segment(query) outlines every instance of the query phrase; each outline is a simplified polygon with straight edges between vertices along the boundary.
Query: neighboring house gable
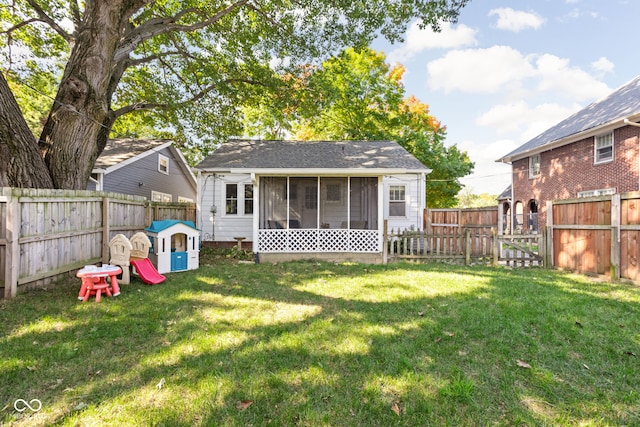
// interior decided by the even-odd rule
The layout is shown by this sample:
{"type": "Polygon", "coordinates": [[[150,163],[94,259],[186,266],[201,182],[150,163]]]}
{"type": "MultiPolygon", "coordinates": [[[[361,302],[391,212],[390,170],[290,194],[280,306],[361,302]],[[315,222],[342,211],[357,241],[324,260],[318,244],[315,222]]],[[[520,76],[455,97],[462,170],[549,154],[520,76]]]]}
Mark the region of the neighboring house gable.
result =
{"type": "Polygon", "coordinates": [[[546,201],[634,191],[640,188],[639,157],[639,143],[640,129],[637,123],[640,119],[640,77],[637,77],[601,100],[593,103],[534,138],[498,160],[512,165],[512,209],[515,229],[536,229],[546,224],[546,201]]]}
{"type": "Polygon", "coordinates": [[[143,196],[154,201],[183,202],[196,202],[197,186],[196,179],[180,151],[173,146],[171,141],[163,140],[128,139],[115,139],[108,141],[107,145],[97,160],[87,189],[122,193],[143,196]]]}
{"type": "Polygon", "coordinates": [[[278,245],[289,245],[287,250],[301,252],[349,252],[353,250],[380,253],[383,219],[388,219],[390,227],[421,228],[425,201],[425,176],[431,171],[398,144],[391,141],[274,141],[234,140],[224,144],[197,166],[200,209],[198,224],[205,242],[235,242],[238,236],[254,243],[254,251],[280,252],[278,245]],[[321,244],[323,236],[330,238],[326,245],[321,244]],[[359,244],[360,249],[352,249],[359,244]]]}

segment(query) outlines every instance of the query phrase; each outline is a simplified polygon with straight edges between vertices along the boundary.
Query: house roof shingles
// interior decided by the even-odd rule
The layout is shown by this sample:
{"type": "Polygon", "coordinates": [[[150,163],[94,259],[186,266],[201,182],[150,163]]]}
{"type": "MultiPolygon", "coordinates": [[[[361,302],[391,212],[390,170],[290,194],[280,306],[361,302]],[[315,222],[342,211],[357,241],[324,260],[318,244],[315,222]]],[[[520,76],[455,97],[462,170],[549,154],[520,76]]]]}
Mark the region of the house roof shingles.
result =
{"type": "Polygon", "coordinates": [[[604,98],[591,104],[537,136],[501,158],[499,161],[510,161],[526,153],[531,152],[544,146],[563,139],[636,114],[640,112],[640,75],[622,86],[604,98]]]}
{"type": "Polygon", "coordinates": [[[402,169],[427,173],[431,170],[425,166],[401,146],[393,141],[285,141],[263,140],[229,140],[195,167],[200,170],[221,171],[235,169],[247,169],[256,171],[262,169],[402,169]]]}
{"type": "Polygon", "coordinates": [[[108,141],[103,151],[97,159],[94,167],[100,169],[106,169],[122,162],[128,159],[154,149],[170,142],[169,140],[135,139],[113,139],[108,141]]]}

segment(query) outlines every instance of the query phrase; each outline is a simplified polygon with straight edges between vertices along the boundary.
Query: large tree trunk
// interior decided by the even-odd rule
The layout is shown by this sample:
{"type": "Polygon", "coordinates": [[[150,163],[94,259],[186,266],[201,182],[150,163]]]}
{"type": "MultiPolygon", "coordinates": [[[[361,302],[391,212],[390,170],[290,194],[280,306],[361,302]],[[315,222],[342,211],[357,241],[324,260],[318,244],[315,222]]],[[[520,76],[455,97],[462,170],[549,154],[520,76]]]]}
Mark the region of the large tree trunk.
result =
{"type": "Polygon", "coordinates": [[[55,187],[67,189],[85,189],[96,159],[103,150],[115,118],[110,108],[111,92],[114,85],[110,85],[114,69],[114,53],[119,42],[123,19],[127,19],[122,12],[124,0],[101,0],[88,2],[81,25],[77,30],[74,44],[59,87],[56,99],[43,130],[40,140],[40,146],[55,187]]]}
{"type": "Polygon", "coordinates": [[[37,142],[24,119],[20,109],[2,73],[0,73],[0,187],[5,186],[25,188],[53,188],[53,182],[38,148],[37,142]]]}

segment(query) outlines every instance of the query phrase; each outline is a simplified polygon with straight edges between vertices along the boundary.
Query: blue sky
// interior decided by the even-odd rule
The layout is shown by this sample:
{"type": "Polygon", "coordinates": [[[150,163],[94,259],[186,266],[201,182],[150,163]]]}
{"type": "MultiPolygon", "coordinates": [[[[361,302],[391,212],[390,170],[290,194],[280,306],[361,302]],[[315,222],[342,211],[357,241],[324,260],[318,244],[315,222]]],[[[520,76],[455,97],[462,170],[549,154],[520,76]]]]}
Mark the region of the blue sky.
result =
{"type": "Polygon", "coordinates": [[[510,184],[510,167],[494,161],[568,116],[606,95],[640,74],[640,64],[635,42],[640,25],[640,4],[635,0],[472,0],[462,11],[457,24],[444,24],[441,33],[434,33],[429,29],[420,30],[416,25],[410,26],[403,43],[392,45],[378,40],[372,48],[384,51],[390,63],[402,63],[406,68],[404,82],[407,94],[412,94],[430,106],[431,113],[447,127],[447,143],[456,145],[467,152],[476,165],[473,175],[461,181],[475,193],[498,194],[510,184]]]}

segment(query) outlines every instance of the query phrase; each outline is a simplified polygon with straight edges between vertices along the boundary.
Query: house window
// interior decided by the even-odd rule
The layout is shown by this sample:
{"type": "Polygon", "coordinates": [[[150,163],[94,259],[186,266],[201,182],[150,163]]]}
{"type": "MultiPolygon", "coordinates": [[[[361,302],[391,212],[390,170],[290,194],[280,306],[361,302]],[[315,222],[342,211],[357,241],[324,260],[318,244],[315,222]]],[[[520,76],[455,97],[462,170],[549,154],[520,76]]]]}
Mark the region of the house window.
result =
{"type": "Polygon", "coordinates": [[[193,203],[193,199],[182,196],[178,196],[178,202],[181,203],[193,203]]]}
{"type": "Polygon", "coordinates": [[[601,189],[578,192],[577,195],[578,198],[589,197],[602,196],[615,194],[617,189],[613,188],[608,188],[606,189],[601,189]]]}
{"type": "Polygon", "coordinates": [[[405,189],[405,185],[394,185],[389,187],[389,217],[402,217],[406,216],[406,208],[405,189]]]}
{"type": "Polygon", "coordinates": [[[312,186],[305,186],[305,209],[309,210],[313,210],[317,209],[318,201],[318,196],[317,185],[312,186]]]}
{"type": "Polygon", "coordinates": [[[158,157],[158,171],[164,174],[168,175],[169,173],[169,161],[168,157],[159,154],[158,157]]]}
{"type": "Polygon", "coordinates": [[[341,200],[341,185],[339,184],[327,184],[326,187],[326,201],[328,202],[332,202],[339,203],[341,200]]]}
{"type": "Polygon", "coordinates": [[[236,215],[238,212],[238,184],[226,184],[225,207],[225,213],[229,215],[236,215]]]}
{"type": "Polygon", "coordinates": [[[594,145],[595,149],[595,163],[600,163],[607,162],[613,160],[613,133],[609,133],[604,135],[596,136],[594,145]]]}
{"type": "Polygon", "coordinates": [[[253,214],[253,208],[254,204],[253,195],[253,185],[251,184],[245,184],[244,187],[244,214],[246,215],[253,214]]]}
{"type": "Polygon", "coordinates": [[[171,194],[163,193],[155,191],[151,191],[151,200],[155,202],[172,202],[172,196],[171,194]]]}
{"type": "Polygon", "coordinates": [[[534,178],[540,175],[540,154],[536,154],[529,157],[529,178],[534,178]]]}

